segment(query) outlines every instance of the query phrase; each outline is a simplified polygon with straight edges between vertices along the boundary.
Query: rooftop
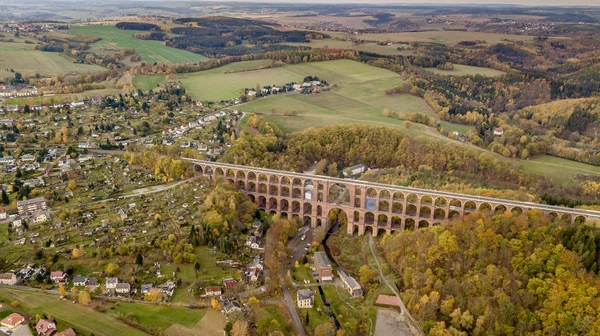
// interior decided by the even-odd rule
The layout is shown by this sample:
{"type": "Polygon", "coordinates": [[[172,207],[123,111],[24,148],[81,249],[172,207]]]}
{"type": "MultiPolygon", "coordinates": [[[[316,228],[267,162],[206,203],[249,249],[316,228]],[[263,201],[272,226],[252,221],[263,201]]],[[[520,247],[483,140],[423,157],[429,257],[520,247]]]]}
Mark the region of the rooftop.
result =
{"type": "Polygon", "coordinates": [[[315,262],[322,268],[327,267],[331,268],[331,264],[325,252],[318,251],[320,252],[315,252],[314,257],[315,255],[315,262]]]}

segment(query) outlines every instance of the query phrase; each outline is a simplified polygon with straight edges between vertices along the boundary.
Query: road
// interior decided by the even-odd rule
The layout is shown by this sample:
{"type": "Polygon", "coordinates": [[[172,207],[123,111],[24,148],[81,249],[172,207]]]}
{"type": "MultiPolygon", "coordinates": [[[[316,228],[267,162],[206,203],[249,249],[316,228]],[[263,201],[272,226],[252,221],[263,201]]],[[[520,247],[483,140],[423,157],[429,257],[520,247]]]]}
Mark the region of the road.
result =
{"type": "Polygon", "coordinates": [[[418,323],[414,319],[410,313],[407,309],[395,287],[390,285],[388,280],[383,274],[379,260],[373,249],[373,240],[372,236],[369,236],[369,245],[372,255],[376,262],[380,278],[387,287],[396,295],[399,300],[400,304],[401,314],[409,321],[409,325],[417,330],[420,335],[424,334],[418,323]]]}
{"type": "MultiPolygon", "coordinates": [[[[288,272],[293,263],[304,255],[305,251],[303,241],[299,239],[304,233],[309,232],[313,232],[307,227],[302,227],[292,239],[288,242],[287,247],[293,249],[291,261],[289,262],[287,267],[282,267],[282,271],[284,274],[288,272]],[[301,250],[302,256],[298,256],[300,252],[301,250]]],[[[300,318],[297,312],[294,301],[290,293],[286,283],[284,282],[282,289],[284,296],[284,300],[292,317],[294,323],[294,327],[298,333],[302,336],[307,336],[303,326],[300,318]]],[[[308,233],[307,236],[308,239],[308,233]]]]}

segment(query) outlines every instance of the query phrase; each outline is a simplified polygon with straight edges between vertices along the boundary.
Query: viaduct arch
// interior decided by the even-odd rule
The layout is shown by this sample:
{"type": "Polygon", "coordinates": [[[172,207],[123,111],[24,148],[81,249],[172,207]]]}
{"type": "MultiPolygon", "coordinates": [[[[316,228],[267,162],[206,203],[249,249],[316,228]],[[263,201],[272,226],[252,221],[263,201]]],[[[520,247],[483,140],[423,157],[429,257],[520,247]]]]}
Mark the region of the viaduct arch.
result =
{"type": "Polygon", "coordinates": [[[600,220],[600,211],[583,210],[525,202],[398,186],[369,182],[238,165],[184,158],[193,164],[198,174],[211,178],[222,178],[237,186],[246,193],[259,209],[288,218],[296,218],[313,227],[328,225],[330,212],[335,209],[341,210],[348,219],[347,234],[361,234],[370,233],[375,236],[382,231],[389,234],[395,231],[411,230],[448,223],[455,218],[461,218],[476,211],[499,213],[510,211],[517,214],[530,210],[538,210],[549,216],[561,219],[570,223],[600,220]]]}

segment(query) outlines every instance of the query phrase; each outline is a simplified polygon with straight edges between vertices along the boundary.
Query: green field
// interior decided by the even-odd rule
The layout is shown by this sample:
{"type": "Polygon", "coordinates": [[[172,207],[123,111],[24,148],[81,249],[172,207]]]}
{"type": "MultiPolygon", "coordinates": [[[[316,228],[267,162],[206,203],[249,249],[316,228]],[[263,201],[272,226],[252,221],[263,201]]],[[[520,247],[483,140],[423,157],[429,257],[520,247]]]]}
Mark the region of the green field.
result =
{"type": "Polygon", "coordinates": [[[148,91],[153,89],[157,87],[157,85],[165,81],[166,76],[161,74],[156,75],[142,76],[138,76],[134,77],[132,81],[133,85],[136,89],[140,89],[143,91],[148,91]]]}
{"type": "Polygon", "coordinates": [[[208,59],[201,55],[178,49],[169,47],[160,42],[135,39],[133,35],[140,32],[129,30],[121,30],[113,26],[97,26],[72,26],[69,32],[73,34],[96,36],[102,38],[102,40],[91,45],[91,51],[100,55],[117,52],[122,49],[129,48],[134,48],[141,57],[143,61],[150,63],[187,63],[200,62],[208,59]]]}
{"type": "Polygon", "coordinates": [[[487,77],[497,77],[501,76],[505,74],[505,72],[500,71],[493,69],[481,67],[462,65],[458,64],[454,64],[454,70],[442,70],[435,68],[424,68],[427,70],[435,73],[440,75],[457,76],[472,76],[479,75],[487,77]]]}
{"type": "Polygon", "coordinates": [[[386,45],[379,45],[375,43],[354,44],[350,41],[346,41],[333,39],[323,39],[321,40],[312,40],[307,43],[286,43],[284,44],[295,46],[302,46],[314,48],[344,49],[375,53],[383,55],[398,55],[402,54],[402,51],[398,50],[398,45],[394,45],[390,46],[386,45]]]}
{"type": "Polygon", "coordinates": [[[328,32],[332,37],[343,38],[350,37],[368,41],[393,42],[429,42],[449,45],[453,45],[461,41],[473,41],[478,40],[485,41],[490,44],[494,44],[504,42],[508,40],[521,41],[530,41],[535,37],[524,35],[498,34],[494,33],[458,31],[423,31],[419,32],[413,32],[391,33],[375,34],[349,35],[345,33],[332,32],[328,32]]]}
{"type": "Polygon", "coordinates": [[[0,224],[0,245],[3,244],[8,241],[8,224],[6,223],[2,224],[0,224]]]}
{"type": "Polygon", "coordinates": [[[109,336],[116,335],[143,336],[147,334],[126,325],[112,316],[98,312],[89,307],[85,307],[67,300],[59,300],[57,296],[38,292],[33,292],[4,287],[0,287],[0,298],[6,302],[10,302],[17,299],[20,303],[20,308],[32,316],[45,314],[56,319],[60,328],[65,328],[72,327],[79,331],[87,334],[104,335],[109,336]]]}
{"type": "Polygon", "coordinates": [[[34,50],[34,44],[14,43],[10,43],[0,42],[0,77],[14,76],[10,69],[28,76],[32,76],[38,73],[43,76],[52,76],[71,73],[92,73],[106,70],[105,68],[95,65],[77,64],[64,57],[59,53],[45,52],[34,50]]]}
{"type": "Polygon", "coordinates": [[[93,97],[102,97],[110,95],[117,95],[124,92],[124,91],[117,89],[99,89],[97,90],[93,90],[85,91],[80,93],[66,94],[49,95],[40,97],[35,97],[12,99],[8,102],[11,104],[25,105],[26,104],[30,105],[35,104],[42,104],[47,105],[56,102],[69,101],[87,99],[93,97]]]}
{"type": "Polygon", "coordinates": [[[166,330],[174,324],[178,324],[192,329],[202,318],[205,314],[206,310],[179,308],[163,306],[126,303],[120,303],[116,305],[114,310],[122,314],[132,316],[141,324],[162,330],[166,330]]]}
{"type": "Polygon", "coordinates": [[[555,180],[567,183],[574,183],[573,175],[587,175],[600,176],[600,167],[590,165],[583,163],[548,155],[541,155],[534,158],[526,160],[518,160],[524,170],[531,172],[537,173],[555,180]]]}

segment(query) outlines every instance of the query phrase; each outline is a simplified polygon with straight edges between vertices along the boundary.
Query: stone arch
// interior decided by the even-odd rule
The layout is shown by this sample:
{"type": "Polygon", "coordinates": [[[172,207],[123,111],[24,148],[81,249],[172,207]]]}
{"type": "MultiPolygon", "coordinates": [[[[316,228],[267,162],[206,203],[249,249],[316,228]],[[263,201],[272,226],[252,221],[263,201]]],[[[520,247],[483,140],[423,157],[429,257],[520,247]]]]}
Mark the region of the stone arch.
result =
{"type": "Polygon", "coordinates": [[[396,201],[400,201],[404,200],[404,194],[402,192],[398,191],[394,192],[393,196],[393,200],[396,201]]]}
{"type": "Polygon", "coordinates": [[[256,199],[254,195],[251,194],[249,195],[248,196],[251,201],[251,202],[256,204],[256,199]]]}
{"type": "Polygon", "coordinates": [[[384,214],[379,214],[377,220],[377,225],[380,226],[387,226],[388,222],[388,216],[384,214]]]}
{"type": "Polygon", "coordinates": [[[359,211],[354,211],[353,216],[353,222],[360,222],[360,215],[359,211]]]}
{"type": "Polygon", "coordinates": [[[303,204],[303,214],[308,215],[312,215],[312,204],[307,202],[303,204]]]}
{"type": "Polygon", "coordinates": [[[418,226],[419,229],[424,228],[426,228],[430,226],[430,223],[428,221],[424,220],[420,220],[418,226]]]}
{"type": "Polygon", "coordinates": [[[309,216],[304,216],[303,219],[303,225],[306,226],[312,226],[312,218],[309,216]]]}
{"type": "Polygon", "coordinates": [[[275,185],[271,184],[269,187],[269,194],[274,196],[278,196],[279,194],[279,189],[277,185],[275,185]]]}
{"type": "Polygon", "coordinates": [[[391,227],[393,231],[401,231],[402,229],[402,219],[398,216],[392,216],[391,221],[391,227]]]}
{"type": "Polygon", "coordinates": [[[259,193],[267,194],[268,192],[267,185],[264,183],[259,183],[258,190],[259,193]]]}
{"type": "Polygon", "coordinates": [[[313,199],[313,194],[314,184],[312,180],[305,180],[304,183],[304,192],[303,199],[307,201],[312,201],[313,199]]]}
{"type": "Polygon", "coordinates": [[[496,214],[500,214],[508,212],[507,211],[507,207],[505,205],[499,204],[501,205],[496,206],[494,210],[495,215],[496,214]]]}
{"type": "Polygon", "coordinates": [[[258,178],[259,181],[263,182],[267,182],[269,179],[269,177],[264,173],[259,173],[258,178]]]}
{"type": "Polygon", "coordinates": [[[246,178],[246,173],[243,171],[242,170],[238,170],[236,173],[236,178],[239,180],[245,180],[246,178]]]}
{"type": "Polygon", "coordinates": [[[420,203],[422,204],[429,205],[433,205],[433,201],[432,197],[428,195],[425,195],[421,197],[420,203]]]}
{"type": "Polygon", "coordinates": [[[316,226],[318,227],[322,226],[322,220],[319,218],[317,218],[316,222],[316,226]]]}
{"type": "Polygon", "coordinates": [[[280,215],[281,218],[288,219],[288,213],[286,212],[281,212],[280,215]]]}
{"type": "Polygon", "coordinates": [[[448,204],[448,202],[446,198],[442,197],[437,197],[435,200],[435,206],[438,207],[446,207],[448,204]]]}
{"type": "Polygon", "coordinates": [[[269,177],[269,183],[274,184],[279,184],[279,177],[276,175],[274,174],[269,177]]]}
{"type": "Polygon", "coordinates": [[[203,167],[200,165],[196,165],[198,164],[194,165],[194,169],[199,175],[203,175],[203,171],[204,171],[203,167]]]}
{"type": "Polygon", "coordinates": [[[257,187],[255,182],[253,181],[249,181],[248,184],[248,191],[251,192],[255,192],[257,191],[257,187]]]}
{"type": "Polygon", "coordinates": [[[270,213],[268,214],[272,215],[276,215],[277,214],[276,210],[272,210],[268,212],[270,213]]]}
{"type": "Polygon", "coordinates": [[[379,228],[378,228],[376,232],[378,237],[380,235],[383,234],[383,235],[387,234],[387,229],[382,227],[381,227],[379,228]]]}
{"type": "Polygon", "coordinates": [[[226,175],[227,177],[232,179],[236,178],[236,174],[235,173],[236,171],[232,169],[227,169],[226,171],[226,175]]]}
{"type": "Polygon", "coordinates": [[[445,219],[446,213],[446,211],[444,209],[438,208],[434,210],[434,219],[438,220],[442,220],[445,219]]]}
{"type": "Polygon", "coordinates": [[[379,202],[379,211],[388,212],[390,209],[389,202],[384,200],[383,200],[379,202]]]}
{"type": "Polygon", "coordinates": [[[379,194],[380,199],[384,199],[386,200],[391,198],[391,194],[389,190],[384,189],[380,191],[379,194]]]}
{"type": "Polygon", "coordinates": [[[290,185],[291,183],[291,181],[289,177],[285,176],[284,175],[281,179],[281,184],[284,185],[290,185]]]}
{"type": "Polygon", "coordinates": [[[523,213],[523,209],[520,207],[514,207],[511,209],[511,213],[512,212],[514,216],[518,216],[522,214],[523,213]]]}
{"type": "Polygon", "coordinates": [[[317,205],[317,216],[322,216],[323,214],[323,209],[321,205],[317,205]]]}
{"type": "Polygon", "coordinates": [[[364,208],[368,210],[376,210],[376,201],[378,194],[377,190],[374,188],[367,188],[366,192],[364,208]]]}
{"type": "Polygon", "coordinates": [[[370,225],[374,224],[375,221],[375,217],[373,213],[371,212],[366,212],[365,215],[365,224],[370,225]]]}
{"type": "Polygon", "coordinates": [[[561,216],[561,220],[565,222],[571,223],[572,219],[572,216],[569,214],[564,214],[561,216]]]}
{"type": "Polygon", "coordinates": [[[556,220],[559,216],[557,212],[551,211],[553,212],[549,212],[548,215],[552,220],[556,220]]]}
{"type": "Polygon", "coordinates": [[[431,212],[432,212],[430,207],[428,206],[421,206],[420,209],[420,217],[425,218],[430,218],[431,216],[431,212]]]}
{"type": "Polygon", "coordinates": [[[295,199],[301,199],[302,197],[302,192],[300,188],[293,188],[292,191],[292,198],[295,199]]]}
{"type": "Polygon", "coordinates": [[[473,201],[468,201],[464,203],[464,208],[465,212],[473,212],[477,210],[477,207],[475,202],[473,201]]]}
{"type": "Polygon", "coordinates": [[[403,212],[403,204],[399,202],[393,202],[392,207],[392,212],[398,214],[402,214],[403,212]]]}
{"type": "Polygon", "coordinates": [[[251,171],[247,173],[247,179],[250,181],[256,181],[257,179],[257,177],[255,173],[251,171]]]}
{"type": "Polygon", "coordinates": [[[212,168],[213,167],[207,166],[206,167],[204,170],[204,175],[209,176],[213,176],[214,174],[214,172],[212,168]]]}
{"type": "Polygon", "coordinates": [[[415,230],[416,224],[415,220],[411,218],[407,218],[406,220],[405,218],[405,230],[415,230]]]}
{"type": "Polygon", "coordinates": [[[492,212],[492,205],[486,202],[485,202],[481,204],[480,203],[479,210],[481,212],[492,212]]]}
{"type": "Polygon", "coordinates": [[[373,231],[374,232],[372,227],[370,226],[365,226],[364,233],[365,235],[370,234],[368,235],[373,235],[373,231]]]}
{"type": "Polygon", "coordinates": [[[230,178],[228,178],[227,181],[228,183],[235,186],[235,184],[234,179],[230,178]]]}
{"type": "Polygon", "coordinates": [[[450,210],[448,214],[448,218],[452,220],[452,219],[456,219],[461,217],[459,211],[453,209],[451,210],[450,210]]]}
{"type": "Polygon", "coordinates": [[[289,209],[289,201],[286,199],[282,199],[280,203],[281,209],[281,211],[288,211],[289,209]]]}
{"type": "Polygon", "coordinates": [[[416,216],[417,212],[417,206],[414,204],[407,204],[406,211],[406,215],[411,216],[416,216]]]}
{"type": "Polygon", "coordinates": [[[347,232],[349,235],[353,235],[358,234],[359,229],[359,225],[356,225],[353,224],[348,226],[348,228],[349,228],[347,232]]]}
{"type": "Polygon", "coordinates": [[[266,210],[267,202],[266,197],[264,196],[259,196],[257,200],[257,207],[260,209],[266,210]]]}
{"type": "Polygon", "coordinates": [[[292,181],[293,186],[302,186],[303,184],[301,179],[299,178],[294,178],[292,181]]]}
{"type": "Polygon", "coordinates": [[[346,206],[350,206],[351,202],[350,197],[350,192],[348,186],[344,184],[340,183],[335,183],[330,185],[328,191],[327,190],[328,195],[327,199],[329,203],[341,205],[346,206]]]}
{"type": "Polygon", "coordinates": [[[456,199],[452,199],[449,204],[450,208],[452,208],[456,210],[462,209],[462,202],[460,200],[456,199]]]}
{"type": "Polygon", "coordinates": [[[343,226],[344,225],[351,225],[349,222],[349,218],[347,214],[343,209],[337,207],[333,207],[335,208],[330,209],[327,215],[330,225],[330,227],[338,224],[343,226]]]}
{"type": "Polygon", "coordinates": [[[578,224],[584,224],[586,222],[586,218],[584,216],[580,215],[580,216],[575,217],[574,222],[578,224]]]}
{"type": "Polygon", "coordinates": [[[277,210],[278,208],[278,202],[277,198],[273,197],[270,197],[269,200],[269,209],[272,210],[277,210]]]}
{"type": "Polygon", "coordinates": [[[292,212],[295,213],[299,213],[301,208],[300,203],[299,201],[292,201],[292,212]]]}
{"type": "Polygon", "coordinates": [[[245,181],[243,180],[238,180],[237,187],[241,190],[246,190],[246,188],[245,181]]]}
{"type": "Polygon", "coordinates": [[[225,177],[223,176],[225,176],[225,172],[223,168],[219,167],[218,166],[215,170],[215,174],[214,172],[215,178],[225,177]]]}
{"type": "Polygon", "coordinates": [[[284,184],[281,188],[281,194],[279,194],[283,197],[290,197],[290,190],[289,186],[285,185],[284,184]]]}
{"type": "Polygon", "coordinates": [[[417,195],[413,193],[412,193],[408,195],[407,195],[406,199],[407,203],[417,204],[419,201],[419,199],[417,195]]]}

